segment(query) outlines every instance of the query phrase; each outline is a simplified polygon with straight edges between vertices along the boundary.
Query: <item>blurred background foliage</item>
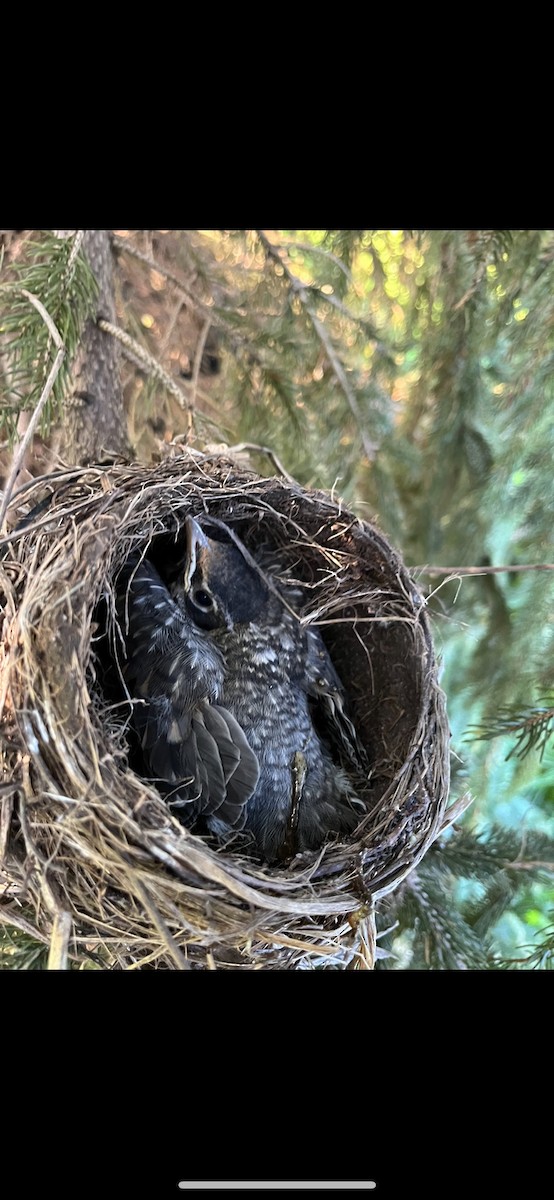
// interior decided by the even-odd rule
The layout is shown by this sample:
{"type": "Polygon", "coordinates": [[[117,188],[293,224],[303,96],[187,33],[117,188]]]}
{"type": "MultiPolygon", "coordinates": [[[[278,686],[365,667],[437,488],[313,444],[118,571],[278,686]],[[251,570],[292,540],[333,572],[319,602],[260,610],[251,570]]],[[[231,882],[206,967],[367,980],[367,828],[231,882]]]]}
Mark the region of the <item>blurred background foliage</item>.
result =
{"type": "MultiPolygon", "coordinates": [[[[382,969],[552,967],[554,946],[552,868],[554,836],[553,651],[554,622],[552,552],[554,429],[554,230],[260,230],[120,231],[113,234],[118,325],[125,334],[123,380],[129,435],[137,456],[148,461],[169,452],[176,441],[198,446],[245,443],[268,447],[303,485],[331,489],[359,515],[377,523],[396,545],[428,600],[452,729],[452,798],[469,791],[474,800],[457,828],[448,832],[380,912],[382,969]],[[474,567],[473,575],[446,570],[474,567]]],[[[3,275],[37,268],[36,249],[28,253],[24,234],[7,255],[3,275]]],[[[6,390],[2,408],[6,454],[25,387],[6,390]]],[[[262,453],[250,450],[254,468],[269,475],[275,467],[262,453]]],[[[45,262],[57,250],[51,234],[42,231],[41,237],[45,262]]],[[[78,278],[81,297],[89,294],[81,273],[78,278]]]]}

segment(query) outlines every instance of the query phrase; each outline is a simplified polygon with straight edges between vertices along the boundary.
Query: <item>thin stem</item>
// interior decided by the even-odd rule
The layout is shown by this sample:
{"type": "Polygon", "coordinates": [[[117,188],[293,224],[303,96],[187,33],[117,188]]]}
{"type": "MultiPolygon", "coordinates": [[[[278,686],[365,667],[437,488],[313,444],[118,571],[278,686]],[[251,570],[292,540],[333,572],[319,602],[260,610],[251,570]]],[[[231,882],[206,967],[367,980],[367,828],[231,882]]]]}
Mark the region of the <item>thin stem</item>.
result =
{"type": "Polygon", "coordinates": [[[451,575],[475,575],[475,576],[507,572],[534,571],[542,571],[554,570],[554,564],[544,563],[540,564],[524,564],[483,567],[479,566],[464,567],[412,566],[407,567],[410,573],[419,572],[426,574],[451,575]]]}
{"type": "Polygon", "coordinates": [[[50,942],[47,970],[68,970],[68,948],[72,925],[71,913],[64,911],[60,911],[55,915],[50,942]]]}
{"type": "Polygon", "coordinates": [[[249,451],[262,453],[269,457],[278,473],[291,484],[296,484],[297,482],[286,470],[278,457],[271,448],[254,443],[245,442],[228,447],[228,453],[249,451]]]}
{"type": "Polygon", "coordinates": [[[151,918],[162,939],[165,946],[179,970],[191,970],[191,963],[186,959],[147,890],[140,880],[135,878],[135,888],[146,911],[151,918]]]}
{"type": "Polygon", "coordinates": [[[202,359],[208,334],[212,324],[211,318],[207,317],[203,325],[196,348],[191,383],[191,396],[190,401],[191,407],[194,407],[198,386],[198,382],[201,364],[202,359]]]}

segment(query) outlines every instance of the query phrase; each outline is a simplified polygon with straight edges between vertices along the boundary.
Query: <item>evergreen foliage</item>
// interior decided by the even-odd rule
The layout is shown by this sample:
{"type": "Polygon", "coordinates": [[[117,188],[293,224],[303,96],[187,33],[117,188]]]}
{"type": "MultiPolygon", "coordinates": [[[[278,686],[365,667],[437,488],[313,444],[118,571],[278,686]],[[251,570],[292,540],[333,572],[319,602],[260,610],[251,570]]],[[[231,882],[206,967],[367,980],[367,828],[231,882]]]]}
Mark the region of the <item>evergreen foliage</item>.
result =
{"type": "MultiPolygon", "coordinates": [[[[529,903],[529,894],[541,879],[547,884],[554,867],[554,839],[542,833],[522,834],[498,825],[492,825],[478,834],[465,827],[450,833],[433,845],[420,865],[381,909],[379,915],[380,929],[392,929],[378,944],[390,954],[377,962],[380,969],[391,969],[400,962],[405,969],[495,969],[508,965],[495,944],[495,929],[504,914],[522,901],[529,903]],[[448,903],[449,897],[455,897],[457,904],[448,903]]],[[[546,942],[526,958],[522,954],[521,965],[538,965],[538,960],[552,961],[552,933],[550,929],[546,942]]]]}
{"type": "Polygon", "coordinates": [[[0,288],[0,323],[4,361],[4,375],[0,382],[0,433],[12,444],[17,435],[18,417],[23,410],[32,411],[36,405],[56,356],[56,347],[43,317],[25,293],[29,293],[41,302],[58,331],[65,348],[65,356],[42,414],[40,433],[47,437],[53,422],[60,417],[64,397],[71,374],[71,365],[79,344],[85,320],[92,314],[97,290],[95,279],[79,248],[79,234],[65,240],[44,232],[39,239],[27,242],[24,260],[10,265],[0,288]]]}
{"type": "Polygon", "coordinates": [[[0,970],[46,970],[48,957],[48,947],[39,942],[28,934],[9,925],[0,927],[0,970]]]}
{"type": "Polygon", "coordinates": [[[475,729],[474,738],[487,740],[507,734],[514,737],[514,745],[506,757],[510,758],[514,753],[520,758],[525,757],[534,748],[542,756],[552,736],[554,725],[554,708],[550,704],[546,706],[528,708],[521,711],[515,711],[512,707],[504,706],[499,709],[495,718],[491,719],[488,724],[474,727],[468,726],[469,735],[475,729]]]}

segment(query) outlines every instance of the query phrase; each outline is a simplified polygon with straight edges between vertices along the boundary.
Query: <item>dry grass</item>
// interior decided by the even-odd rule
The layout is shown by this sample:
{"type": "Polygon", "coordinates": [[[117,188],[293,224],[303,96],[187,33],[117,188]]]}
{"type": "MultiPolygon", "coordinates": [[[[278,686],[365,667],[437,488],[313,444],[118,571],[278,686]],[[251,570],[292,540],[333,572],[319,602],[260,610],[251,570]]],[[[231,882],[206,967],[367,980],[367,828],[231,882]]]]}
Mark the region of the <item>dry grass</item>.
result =
{"type": "Polygon", "coordinates": [[[23,488],[11,503],[12,532],[0,543],[0,579],[4,612],[0,681],[4,783],[0,797],[1,919],[49,943],[51,966],[79,960],[106,968],[265,969],[310,967],[371,968],[375,954],[374,903],[406,878],[444,825],[449,781],[449,732],[424,603],[398,555],[377,529],[353,516],[328,497],[276,478],[261,478],[231,459],[186,453],[154,467],[118,465],[60,472],[23,488]],[[182,828],[151,784],[130,770],[127,755],[127,706],[105,693],[103,670],[107,642],[116,636],[112,579],[130,551],[160,536],[171,538],[187,513],[209,513],[230,524],[254,554],[261,541],[278,552],[284,573],[303,582],[306,599],[301,620],[318,620],[352,702],[356,723],[372,764],[365,792],[367,815],[350,842],[334,842],[278,868],[212,845],[182,828]]]}

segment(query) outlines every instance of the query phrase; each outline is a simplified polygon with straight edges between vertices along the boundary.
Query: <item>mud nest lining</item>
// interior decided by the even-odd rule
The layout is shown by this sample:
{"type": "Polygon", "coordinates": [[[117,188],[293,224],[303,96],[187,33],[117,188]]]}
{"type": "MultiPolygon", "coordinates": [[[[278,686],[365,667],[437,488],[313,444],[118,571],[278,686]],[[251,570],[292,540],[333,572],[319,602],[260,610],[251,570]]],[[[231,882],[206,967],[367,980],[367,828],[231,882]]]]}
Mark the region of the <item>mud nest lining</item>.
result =
{"type": "Polygon", "coordinates": [[[288,480],[260,477],[230,458],[186,453],[153,467],[118,465],[64,471],[38,480],[18,493],[9,512],[15,527],[0,545],[0,580],[4,608],[1,685],[3,785],[0,843],[3,891],[0,908],[3,921],[25,930],[49,946],[62,935],[69,960],[109,968],[283,969],[372,966],[375,959],[374,904],[412,871],[444,825],[449,781],[449,731],[424,601],[397,553],[378,529],[354,516],[326,494],[304,489],[288,480]],[[106,629],[115,618],[114,577],[130,553],[161,537],[176,535],[187,515],[209,515],[231,526],[253,555],[261,543],[277,551],[285,575],[301,582],[305,599],[300,619],[317,621],[344,686],[371,766],[362,798],[368,811],[352,839],[330,841],[319,850],[274,867],[224,847],[217,847],[184,828],[151,784],[129,766],[128,707],[106,694],[103,675],[106,629]]]}

